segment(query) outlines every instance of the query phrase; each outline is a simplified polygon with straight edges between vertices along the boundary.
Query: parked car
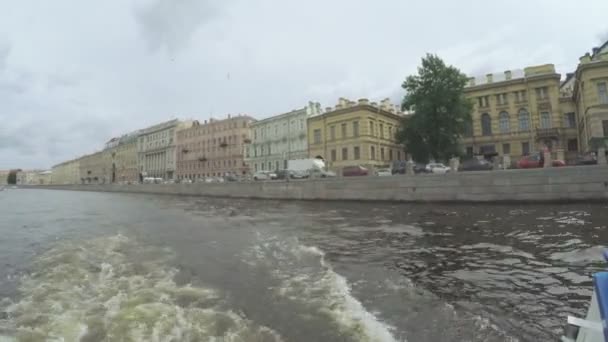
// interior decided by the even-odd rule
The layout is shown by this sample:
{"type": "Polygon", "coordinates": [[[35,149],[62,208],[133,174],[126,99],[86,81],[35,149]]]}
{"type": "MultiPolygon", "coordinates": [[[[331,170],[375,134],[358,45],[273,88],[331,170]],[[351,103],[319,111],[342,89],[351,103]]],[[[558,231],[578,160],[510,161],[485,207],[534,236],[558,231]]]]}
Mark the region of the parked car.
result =
{"type": "Polygon", "coordinates": [[[344,167],[342,171],[342,175],[345,177],[356,176],[365,176],[369,175],[369,172],[367,168],[360,166],[346,166],[348,167],[344,167]]]}
{"type": "Polygon", "coordinates": [[[383,168],[381,169],[377,169],[375,172],[376,176],[392,176],[393,174],[392,170],[387,168],[383,168]]]}
{"type": "Polygon", "coordinates": [[[332,171],[326,170],[322,170],[312,170],[311,174],[312,174],[313,177],[319,178],[323,178],[336,177],[336,173],[332,171]]]}
{"type": "Polygon", "coordinates": [[[415,174],[424,173],[428,173],[431,171],[427,170],[427,165],[422,163],[415,163],[413,168],[415,174]]]}
{"type": "Polygon", "coordinates": [[[292,171],[285,169],[281,170],[277,170],[274,172],[276,175],[276,179],[286,179],[291,176],[292,171]]]}
{"type": "Polygon", "coordinates": [[[235,182],[239,180],[237,176],[234,174],[229,174],[225,176],[225,180],[229,182],[235,182]]]}
{"type": "Polygon", "coordinates": [[[596,165],[597,163],[597,157],[595,153],[585,153],[587,154],[580,155],[576,160],[575,164],[578,165],[596,165]]]}
{"type": "Polygon", "coordinates": [[[493,168],[493,164],[488,161],[484,159],[483,159],[474,158],[463,161],[459,167],[459,171],[486,171],[494,169],[493,168]]]}
{"type": "Polygon", "coordinates": [[[291,171],[290,172],[290,177],[293,179],[304,179],[309,177],[309,176],[308,172],[299,170],[293,170],[291,171]]]}
{"type": "MultiPolygon", "coordinates": [[[[533,155],[525,156],[521,158],[518,162],[518,168],[524,169],[529,168],[539,168],[543,167],[540,156],[539,154],[535,154],[533,155]]],[[[562,160],[553,160],[552,162],[552,166],[555,167],[559,167],[564,166],[567,164],[562,160]]]]}
{"type": "Polygon", "coordinates": [[[441,163],[429,163],[426,167],[427,172],[438,174],[444,174],[450,172],[450,168],[441,163]]]}
{"type": "Polygon", "coordinates": [[[268,180],[277,179],[277,175],[275,173],[268,171],[258,171],[254,173],[253,178],[255,181],[264,180],[268,180]]]}
{"type": "Polygon", "coordinates": [[[404,174],[406,173],[407,165],[407,161],[401,160],[396,160],[398,161],[393,161],[391,169],[391,173],[394,174],[404,174]]]}

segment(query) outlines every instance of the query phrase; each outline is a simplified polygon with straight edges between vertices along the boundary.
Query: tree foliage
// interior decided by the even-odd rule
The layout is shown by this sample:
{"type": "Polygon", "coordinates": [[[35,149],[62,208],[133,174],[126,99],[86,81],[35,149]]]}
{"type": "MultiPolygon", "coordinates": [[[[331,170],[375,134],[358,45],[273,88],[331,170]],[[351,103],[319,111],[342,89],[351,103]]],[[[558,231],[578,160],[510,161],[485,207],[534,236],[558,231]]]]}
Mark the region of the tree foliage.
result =
{"type": "Polygon", "coordinates": [[[17,183],[17,171],[13,170],[10,170],[7,177],[7,184],[13,184],[13,185],[17,183]]]}
{"type": "Polygon", "coordinates": [[[402,104],[402,109],[415,112],[405,117],[397,134],[397,138],[416,161],[426,162],[431,158],[440,162],[461,154],[460,140],[471,118],[472,103],[464,96],[464,87],[467,82],[467,77],[456,68],[452,66],[448,66],[436,55],[428,54],[422,60],[422,64],[418,69],[418,74],[408,76],[402,85],[406,92],[402,104]]]}

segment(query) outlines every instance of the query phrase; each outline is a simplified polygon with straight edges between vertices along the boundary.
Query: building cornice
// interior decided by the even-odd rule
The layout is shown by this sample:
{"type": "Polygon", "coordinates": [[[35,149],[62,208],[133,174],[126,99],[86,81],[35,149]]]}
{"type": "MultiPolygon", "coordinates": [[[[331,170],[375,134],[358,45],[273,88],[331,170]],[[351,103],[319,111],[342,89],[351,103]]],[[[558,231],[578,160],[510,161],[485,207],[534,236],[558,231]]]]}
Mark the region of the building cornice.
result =
{"type": "Polygon", "coordinates": [[[366,110],[370,112],[377,113],[396,120],[400,120],[403,116],[369,104],[357,104],[344,108],[340,108],[335,110],[314,116],[310,117],[309,120],[314,120],[337,116],[354,112],[360,110],[366,110]]]}
{"type": "Polygon", "coordinates": [[[517,78],[498,82],[487,83],[471,86],[467,86],[463,89],[465,94],[475,92],[482,90],[486,90],[494,88],[508,87],[513,85],[524,84],[527,82],[540,80],[547,79],[555,79],[559,81],[561,78],[560,74],[556,73],[546,74],[527,76],[517,78]]]}

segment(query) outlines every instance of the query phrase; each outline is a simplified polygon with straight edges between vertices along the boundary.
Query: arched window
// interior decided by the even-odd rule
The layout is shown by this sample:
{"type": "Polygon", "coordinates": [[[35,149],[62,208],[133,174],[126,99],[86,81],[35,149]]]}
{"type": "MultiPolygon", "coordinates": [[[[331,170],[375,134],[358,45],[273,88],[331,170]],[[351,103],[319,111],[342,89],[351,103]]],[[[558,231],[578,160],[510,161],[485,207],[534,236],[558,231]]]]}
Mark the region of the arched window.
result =
{"type": "Polygon", "coordinates": [[[502,111],[499,115],[499,124],[500,132],[503,133],[509,133],[510,129],[509,113],[502,111]]]}
{"type": "Polygon", "coordinates": [[[488,113],[484,113],[481,117],[481,121],[482,135],[484,136],[488,136],[492,134],[492,130],[491,119],[488,113]]]}
{"type": "Polygon", "coordinates": [[[520,109],[519,112],[518,116],[519,126],[519,131],[529,131],[530,127],[530,116],[528,112],[524,109],[520,109]]]}

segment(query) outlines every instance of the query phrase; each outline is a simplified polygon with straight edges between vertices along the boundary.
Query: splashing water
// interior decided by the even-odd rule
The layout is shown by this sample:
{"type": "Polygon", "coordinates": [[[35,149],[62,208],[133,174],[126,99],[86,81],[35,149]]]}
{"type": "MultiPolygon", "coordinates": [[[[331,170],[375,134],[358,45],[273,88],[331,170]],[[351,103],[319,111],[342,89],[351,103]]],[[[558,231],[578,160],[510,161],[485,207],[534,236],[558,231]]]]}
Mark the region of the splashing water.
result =
{"type": "Polygon", "coordinates": [[[280,335],[268,328],[256,325],[241,314],[223,308],[221,293],[214,289],[189,285],[179,286],[172,280],[178,270],[167,265],[174,255],[169,249],[143,246],[122,235],[88,240],[83,243],[65,243],[50,250],[35,260],[30,274],[22,279],[19,290],[22,296],[15,304],[6,299],[1,304],[8,317],[7,326],[0,327],[0,331],[9,331],[12,339],[22,341],[229,341],[281,341],[280,335]]]}

